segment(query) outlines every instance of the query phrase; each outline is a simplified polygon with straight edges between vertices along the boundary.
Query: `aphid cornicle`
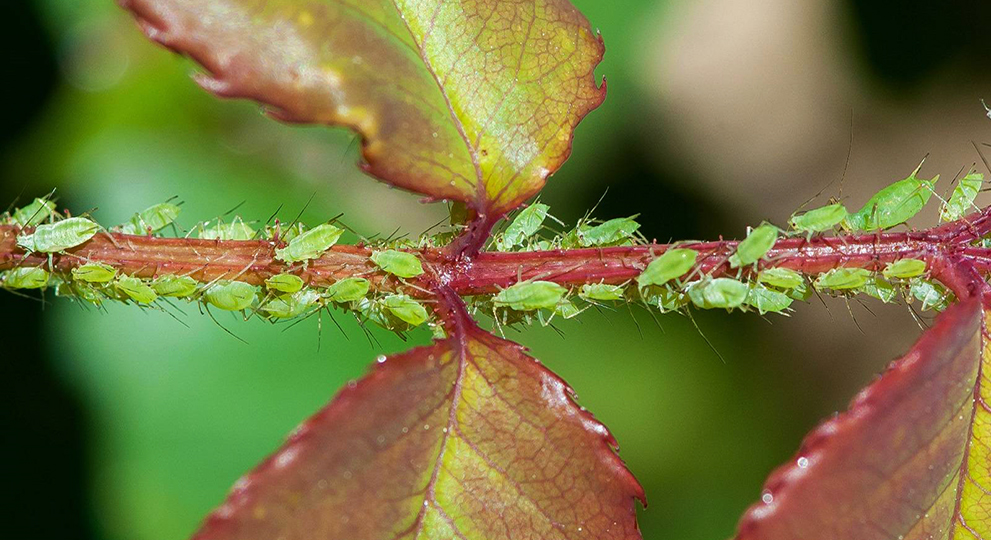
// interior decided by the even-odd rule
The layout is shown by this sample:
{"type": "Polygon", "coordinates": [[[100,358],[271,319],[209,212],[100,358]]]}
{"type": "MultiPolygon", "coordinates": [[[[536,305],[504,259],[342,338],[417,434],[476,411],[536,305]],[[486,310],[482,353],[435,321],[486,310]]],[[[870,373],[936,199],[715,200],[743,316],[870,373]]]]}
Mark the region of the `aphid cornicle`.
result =
{"type": "Polygon", "coordinates": [[[17,237],[17,245],[30,252],[54,253],[63,251],[80,245],[91,239],[99,230],[99,225],[89,219],[81,217],[75,217],[62,220],[55,223],[38,225],[32,234],[22,234],[17,237]]]}
{"type": "Polygon", "coordinates": [[[493,304],[497,307],[506,307],[518,311],[532,311],[540,309],[554,309],[560,302],[567,291],[565,287],[552,281],[522,281],[502,290],[492,298],[493,304]]]}
{"type": "Polygon", "coordinates": [[[682,248],[674,248],[666,251],[650,262],[646,269],[636,278],[639,288],[655,285],[662,285],[685,274],[695,265],[698,254],[695,250],[682,248]]]}
{"type": "Polygon", "coordinates": [[[288,263],[299,262],[317,258],[337,243],[344,230],[329,224],[322,224],[299,235],[290,240],[287,246],[276,250],[275,257],[288,263]]]}
{"type": "Polygon", "coordinates": [[[122,293],[135,302],[141,304],[149,304],[157,299],[157,293],[147,284],[137,277],[122,275],[117,280],[114,285],[117,290],[122,293]]]}
{"type": "Polygon", "coordinates": [[[370,258],[374,264],[387,273],[391,274],[404,278],[411,278],[423,274],[423,269],[420,260],[412,253],[393,250],[374,251],[370,258]]]}
{"type": "Polygon", "coordinates": [[[16,224],[22,227],[33,227],[45,222],[55,215],[56,206],[52,201],[44,199],[37,198],[29,204],[15,211],[10,219],[16,224]]]}
{"type": "Polygon", "coordinates": [[[731,278],[719,278],[711,279],[707,278],[688,286],[688,294],[693,304],[704,309],[731,309],[739,307],[745,302],[750,290],[747,284],[731,278]]]}
{"type": "Polygon", "coordinates": [[[170,203],[160,203],[150,207],[139,213],[134,214],[130,220],[120,226],[121,233],[135,235],[140,235],[154,233],[164,228],[175,221],[179,214],[180,210],[180,206],[170,203]]]}
{"type": "Polygon", "coordinates": [[[152,289],[160,296],[167,297],[186,298],[196,293],[198,286],[198,282],[190,276],[177,276],[173,274],[166,274],[155,278],[151,284],[152,289]]]}
{"type": "Polygon", "coordinates": [[[805,233],[809,238],[813,234],[829,231],[841,224],[849,214],[846,208],[841,204],[835,203],[811,210],[801,214],[793,214],[789,220],[789,224],[796,232],[805,233]]]}
{"type": "Polygon", "coordinates": [[[739,242],[735,253],[730,256],[729,261],[731,267],[736,268],[753,264],[759,261],[773,247],[777,240],[779,232],[778,228],[766,222],[751,231],[745,239],[739,242]]]}
{"type": "Polygon", "coordinates": [[[0,272],[0,286],[10,289],[37,289],[45,287],[49,283],[50,274],[42,268],[34,267],[18,267],[4,272],[0,272]]]}
{"type": "Polygon", "coordinates": [[[908,178],[895,182],[876,193],[862,208],[855,213],[849,215],[844,222],[844,227],[849,230],[860,231],[873,231],[887,229],[905,222],[917,214],[929,200],[934,192],[934,185],[939,179],[939,174],[929,180],[921,179],[916,176],[920,169],[921,164],[908,178]]]}
{"type": "Polygon", "coordinates": [[[117,270],[108,265],[100,263],[88,263],[72,269],[71,274],[73,278],[88,283],[107,283],[113,281],[117,274],[117,270]]]}
{"type": "Polygon", "coordinates": [[[848,290],[857,289],[866,284],[871,272],[863,268],[835,268],[818,276],[812,285],[818,290],[828,289],[837,290],[848,290]]]}
{"type": "Polygon", "coordinates": [[[220,309],[230,311],[241,311],[250,307],[256,300],[259,288],[244,282],[238,281],[218,281],[206,289],[203,293],[204,300],[210,304],[220,309]]]}
{"type": "Polygon", "coordinates": [[[367,295],[370,287],[370,283],[367,279],[355,277],[350,277],[335,282],[326,288],[325,295],[328,300],[338,303],[354,302],[363,298],[367,295]]]}
{"type": "Polygon", "coordinates": [[[271,290],[283,293],[295,293],[301,290],[304,284],[302,278],[293,274],[284,273],[269,277],[265,281],[266,287],[271,290]]]}
{"type": "Polygon", "coordinates": [[[917,259],[906,258],[890,263],[883,269],[882,274],[886,279],[905,279],[917,277],[923,275],[926,271],[927,266],[925,261],[917,259]]]}
{"type": "Polygon", "coordinates": [[[940,209],[940,221],[952,221],[960,219],[973,209],[976,209],[974,202],[982,187],[984,178],[982,173],[971,172],[959,181],[952,193],[950,199],[943,204],[940,209]]]}

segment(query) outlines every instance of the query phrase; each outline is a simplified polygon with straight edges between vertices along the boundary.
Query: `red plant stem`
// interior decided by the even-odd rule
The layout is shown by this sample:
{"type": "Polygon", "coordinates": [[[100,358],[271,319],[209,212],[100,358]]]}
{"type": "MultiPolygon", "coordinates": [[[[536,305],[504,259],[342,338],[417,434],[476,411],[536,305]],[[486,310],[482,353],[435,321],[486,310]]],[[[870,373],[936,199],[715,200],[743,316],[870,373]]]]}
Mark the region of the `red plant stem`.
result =
{"type": "MultiPolygon", "coordinates": [[[[229,241],[125,235],[117,233],[101,233],[83,245],[52,257],[53,269],[64,273],[86,262],[103,262],[127,274],[146,278],[169,273],[188,275],[202,282],[231,278],[259,285],[272,275],[292,271],[314,286],[326,286],[344,277],[357,276],[368,277],[379,290],[395,290],[403,285],[399,280],[382,275],[369,260],[371,249],[361,246],[336,246],[308,264],[288,265],[274,258],[275,243],[269,240],[229,241]]],[[[926,260],[934,276],[960,295],[978,294],[976,279],[991,272],[991,249],[969,245],[973,241],[991,232],[991,207],[962,220],[924,231],[802,238],[794,237],[779,240],[758,267],[784,267],[813,276],[837,267],[881,269],[888,263],[907,257],[926,260]]],[[[428,296],[441,284],[460,296],[493,293],[520,280],[540,279],[573,286],[589,283],[620,284],[635,278],[653,258],[675,245],[652,244],[641,246],[503,253],[487,252],[455,258],[447,248],[432,248],[416,251],[430,271],[422,278],[407,281],[420,289],[408,291],[418,296],[428,296]]],[[[690,276],[735,275],[740,271],[729,267],[727,260],[737,247],[735,240],[676,244],[699,252],[698,264],[690,276]]],[[[0,225],[0,270],[23,265],[48,266],[47,254],[27,254],[16,246],[17,227],[0,225]]]]}

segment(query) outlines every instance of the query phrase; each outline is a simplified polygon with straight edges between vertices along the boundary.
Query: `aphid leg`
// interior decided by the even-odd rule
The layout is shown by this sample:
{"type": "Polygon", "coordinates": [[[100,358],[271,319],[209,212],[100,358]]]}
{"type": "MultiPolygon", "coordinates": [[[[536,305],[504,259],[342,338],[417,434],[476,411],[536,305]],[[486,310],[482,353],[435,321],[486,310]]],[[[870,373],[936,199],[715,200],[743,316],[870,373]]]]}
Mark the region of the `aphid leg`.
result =
{"type": "Polygon", "coordinates": [[[212,319],[214,323],[228,334],[246,345],[250,345],[247,341],[238,336],[219,322],[212,313],[208,305],[204,305],[207,315],[212,319]]]}
{"type": "Polygon", "coordinates": [[[727,363],[725,359],[714,346],[713,344],[700,328],[693,316],[691,309],[687,309],[686,313],[688,317],[699,334],[703,339],[707,345],[717,356],[723,364],[727,363]]]}

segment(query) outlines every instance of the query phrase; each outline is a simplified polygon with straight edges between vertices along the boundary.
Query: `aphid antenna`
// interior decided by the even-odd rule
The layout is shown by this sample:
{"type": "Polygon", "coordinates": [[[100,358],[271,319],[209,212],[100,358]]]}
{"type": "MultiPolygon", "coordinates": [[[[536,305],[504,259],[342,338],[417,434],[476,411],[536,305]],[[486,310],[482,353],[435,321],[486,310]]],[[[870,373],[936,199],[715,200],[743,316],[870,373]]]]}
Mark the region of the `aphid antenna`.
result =
{"type": "Polygon", "coordinates": [[[166,297],[160,297],[158,298],[167,304],[173,309],[180,313],[183,317],[188,317],[187,313],[177,305],[168,298],[166,297]]]}
{"type": "Polygon", "coordinates": [[[707,345],[716,355],[724,365],[727,364],[725,359],[701,329],[694,317],[691,309],[686,309],[686,314],[692,323],[696,330],[703,339],[707,345]]]}
{"type": "MultiPolygon", "coordinates": [[[[387,244],[392,241],[393,241],[393,237],[401,230],[401,227],[397,227],[390,235],[380,242],[384,243],[382,244],[387,244]]],[[[403,233],[403,235],[396,238],[397,240],[407,235],[403,233]]]]}
{"type": "MultiPolygon", "coordinates": [[[[167,309],[162,306],[157,306],[157,309],[167,314],[177,322],[187,328],[190,328],[188,324],[179,318],[173,313],[167,309]]],[[[175,308],[174,304],[172,307],[175,308]]]]}
{"type": "MultiPolygon", "coordinates": [[[[233,213],[246,203],[246,200],[242,200],[233,207],[225,212],[219,217],[217,219],[227,216],[233,213]]],[[[239,218],[236,215],[234,219],[235,219],[239,218]]]]}
{"type": "MultiPolygon", "coordinates": [[[[262,227],[257,230],[252,237],[252,240],[259,239],[259,235],[263,232],[264,228],[267,227],[278,214],[282,209],[284,207],[284,203],[280,203],[276,209],[269,217],[264,223],[262,227]]],[[[276,221],[277,226],[276,229],[276,234],[273,240],[278,241],[279,232],[277,219],[276,221]]]]}
{"type": "Polygon", "coordinates": [[[431,231],[443,225],[443,224],[450,219],[446,217],[440,220],[423,231],[420,234],[421,237],[425,236],[431,231]]]}
{"type": "Polygon", "coordinates": [[[910,302],[907,302],[906,305],[910,313],[914,320],[921,330],[925,331],[929,327],[922,319],[920,315],[915,308],[910,302]]]}
{"type": "Polygon", "coordinates": [[[217,319],[207,305],[201,304],[212,321],[226,333],[233,337],[244,344],[249,346],[249,343],[245,340],[234,333],[218,321],[217,319]]]}

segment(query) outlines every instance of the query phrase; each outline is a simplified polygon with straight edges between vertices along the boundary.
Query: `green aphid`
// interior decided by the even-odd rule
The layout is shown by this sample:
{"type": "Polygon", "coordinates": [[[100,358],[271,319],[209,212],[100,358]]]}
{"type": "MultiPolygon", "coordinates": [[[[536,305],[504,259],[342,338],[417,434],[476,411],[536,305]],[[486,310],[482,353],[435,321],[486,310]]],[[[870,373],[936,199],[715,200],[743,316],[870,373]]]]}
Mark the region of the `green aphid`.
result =
{"type": "Polygon", "coordinates": [[[850,230],[869,231],[881,230],[896,226],[905,222],[917,214],[929,200],[934,192],[934,186],[939,178],[938,174],[930,180],[916,178],[918,167],[908,178],[896,182],[888,186],[877,193],[857,212],[849,215],[845,221],[845,228],[850,230]]]}
{"type": "Polygon", "coordinates": [[[228,281],[224,280],[216,283],[210,286],[204,291],[203,296],[204,300],[210,304],[220,309],[230,311],[241,311],[250,307],[256,299],[259,291],[258,287],[239,281],[228,281]]]}
{"type": "Polygon", "coordinates": [[[570,319],[575,317],[584,311],[583,309],[579,309],[575,304],[570,301],[565,299],[558,303],[558,304],[554,309],[554,315],[566,319],[570,319]]]}
{"type": "Polygon", "coordinates": [[[840,203],[828,205],[808,211],[802,214],[793,214],[789,220],[789,224],[796,232],[805,233],[809,236],[813,234],[829,231],[839,225],[847,218],[849,214],[846,208],[840,203]]]}
{"type": "Polygon", "coordinates": [[[692,249],[677,248],[668,250],[652,261],[647,267],[637,278],[638,287],[642,288],[653,285],[662,285],[687,273],[696,263],[698,252],[692,249]]]}
{"type": "Polygon", "coordinates": [[[799,272],[786,268],[777,267],[773,268],[768,268],[760,271],[757,277],[758,282],[782,289],[793,289],[801,287],[806,283],[804,277],[799,272]]]}
{"type": "Polygon", "coordinates": [[[77,282],[70,283],[64,282],[56,284],[56,295],[81,299],[97,306],[102,305],[103,301],[107,297],[106,293],[90,284],[77,282]]]}
{"type": "Polygon", "coordinates": [[[429,315],[423,305],[417,301],[406,295],[398,294],[389,295],[382,299],[381,304],[384,309],[392,316],[406,323],[412,327],[418,326],[424,323],[429,319],[429,315]]]}
{"type": "Polygon", "coordinates": [[[753,264],[760,260],[773,247],[777,240],[779,233],[779,229],[773,225],[769,224],[765,222],[750,232],[747,237],[738,244],[736,252],[730,256],[729,261],[731,267],[736,268],[753,264]]]}
{"type": "Polygon", "coordinates": [[[974,202],[982,187],[984,177],[982,173],[971,172],[958,182],[951,195],[950,199],[941,206],[940,213],[940,220],[947,222],[957,220],[962,218],[969,212],[976,208],[974,202]]]}
{"type": "Polygon", "coordinates": [[[910,285],[910,291],[911,295],[921,302],[923,310],[933,309],[937,311],[943,311],[949,304],[949,295],[942,286],[922,279],[914,279],[910,285]]]}
{"type": "Polygon", "coordinates": [[[388,273],[404,278],[411,278],[423,274],[423,269],[420,260],[414,255],[408,252],[391,250],[373,252],[370,258],[379,268],[388,273]]]}
{"type": "Polygon", "coordinates": [[[522,281],[502,290],[493,297],[493,304],[497,307],[507,307],[517,311],[532,311],[540,309],[554,309],[561,301],[567,291],[564,286],[548,281],[522,281]]]}
{"type": "Polygon", "coordinates": [[[906,258],[888,264],[882,271],[883,276],[887,279],[905,279],[917,277],[923,275],[926,271],[927,266],[925,261],[917,259],[906,258]]]}
{"type": "Polygon", "coordinates": [[[523,243],[539,231],[548,214],[549,206],[541,203],[534,203],[523,209],[513,220],[496,242],[496,250],[501,251],[509,251],[523,243]]]}
{"type": "Polygon", "coordinates": [[[99,230],[99,225],[89,219],[81,217],[73,217],[55,223],[38,225],[34,232],[30,234],[22,234],[17,237],[17,244],[25,250],[33,252],[51,253],[60,252],[82,244],[91,239],[99,230]]]}
{"type": "Polygon", "coordinates": [[[294,318],[307,312],[320,301],[320,295],[316,292],[310,289],[300,290],[292,294],[285,294],[274,297],[261,306],[260,310],[264,312],[267,316],[274,318],[283,319],[294,318]]]}
{"type": "Polygon", "coordinates": [[[317,258],[337,243],[344,231],[340,228],[330,224],[322,224],[301,234],[290,240],[287,246],[276,250],[276,258],[289,263],[298,262],[317,258]]]}
{"type": "Polygon", "coordinates": [[[218,223],[211,227],[206,227],[201,224],[198,228],[197,235],[199,239],[230,241],[244,241],[253,239],[256,235],[256,231],[239,217],[235,217],[231,223],[218,223]]]}
{"type": "Polygon", "coordinates": [[[157,294],[152,287],[137,277],[121,275],[114,284],[115,288],[135,302],[141,304],[149,304],[157,299],[157,294]]]}
{"type": "Polygon", "coordinates": [[[151,284],[152,289],[160,296],[182,298],[189,297],[196,293],[198,286],[198,282],[190,276],[179,276],[172,274],[166,274],[155,278],[151,284]]]}
{"type": "Polygon", "coordinates": [[[71,273],[74,279],[88,283],[107,283],[113,281],[117,274],[116,269],[108,265],[100,263],[88,263],[72,269],[71,273]]]}
{"type": "Polygon", "coordinates": [[[278,239],[283,242],[289,242],[307,230],[305,225],[301,222],[297,222],[293,225],[284,229],[281,224],[273,225],[267,225],[264,230],[265,234],[267,238],[275,238],[276,233],[278,233],[278,239]]]}
{"type": "Polygon", "coordinates": [[[689,303],[689,299],[684,293],[664,287],[652,287],[640,290],[642,300],[646,305],[656,307],[663,313],[678,311],[683,307],[689,303]]]}
{"type": "Polygon", "coordinates": [[[19,267],[4,272],[0,272],[0,286],[10,289],[39,289],[44,287],[49,283],[50,274],[42,268],[34,267],[19,267]]]}
{"type": "Polygon", "coordinates": [[[580,225],[576,230],[579,247],[596,247],[620,245],[626,243],[631,243],[634,233],[641,227],[635,220],[638,215],[629,217],[612,219],[595,226],[580,225]]]}
{"type": "Polygon", "coordinates": [[[443,324],[437,323],[432,323],[430,326],[432,338],[436,341],[444,340],[448,338],[448,334],[443,324]]]}
{"type": "Polygon", "coordinates": [[[615,301],[624,299],[624,287],[619,285],[615,285],[600,283],[596,284],[583,284],[578,293],[579,297],[585,300],[596,301],[615,301]]]}
{"type": "Polygon", "coordinates": [[[857,289],[857,291],[877,299],[885,303],[889,303],[895,300],[899,290],[891,283],[876,275],[872,275],[863,286],[857,289]]]}
{"type": "Polygon", "coordinates": [[[782,292],[768,288],[758,283],[752,285],[745,301],[746,304],[758,310],[759,314],[763,315],[770,312],[780,313],[788,309],[793,302],[793,298],[782,292]]]}
{"type": "Polygon", "coordinates": [[[716,278],[714,279],[707,279],[693,284],[688,287],[688,294],[693,304],[704,309],[732,309],[742,306],[746,300],[751,289],[747,284],[731,278],[716,278]]]}
{"type": "Polygon", "coordinates": [[[52,218],[55,214],[56,206],[52,201],[37,198],[29,204],[15,211],[10,219],[16,224],[22,227],[34,227],[52,218]]]}
{"type": "Polygon", "coordinates": [[[301,277],[292,274],[284,273],[269,277],[265,281],[266,287],[273,291],[292,294],[302,290],[304,283],[301,277]]]}
{"type": "Polygon", "coordinates": [[[871,272],[862,268],[835,268],[818,276],[814,282],[814,287],[818,290],[830,289],[835,290],[846,290],[857,289],[863,286],[871,276],[871,272]]]}
{"type": "Polygon", "coordinates": [[[180,213],[180,206],[170,203],[160,203],[150,207],[143,211],[134,215],[129,221],[120,227],[121,232],[125,234],[136,235],[141,235],[154,233],[173,223],[180,213]]]}
{"type": "Polygon", "coordinates": [[[350,277],[335,282],[326,289],[325,296],[328,300],[338,303],[353,302],[364,298],[367,294],[370,287],[370,283],[367,279],[355,277],[350,277]]]}
{"type": "Polygon", "coordinates": [[[362,298],[352,303],[352,308],[363,317],[363,320],[373,322],[386,329],[391,330],[395,328],[393,323],[389,318],[380,302],[373,301],[367,298],[362,298]]]}

